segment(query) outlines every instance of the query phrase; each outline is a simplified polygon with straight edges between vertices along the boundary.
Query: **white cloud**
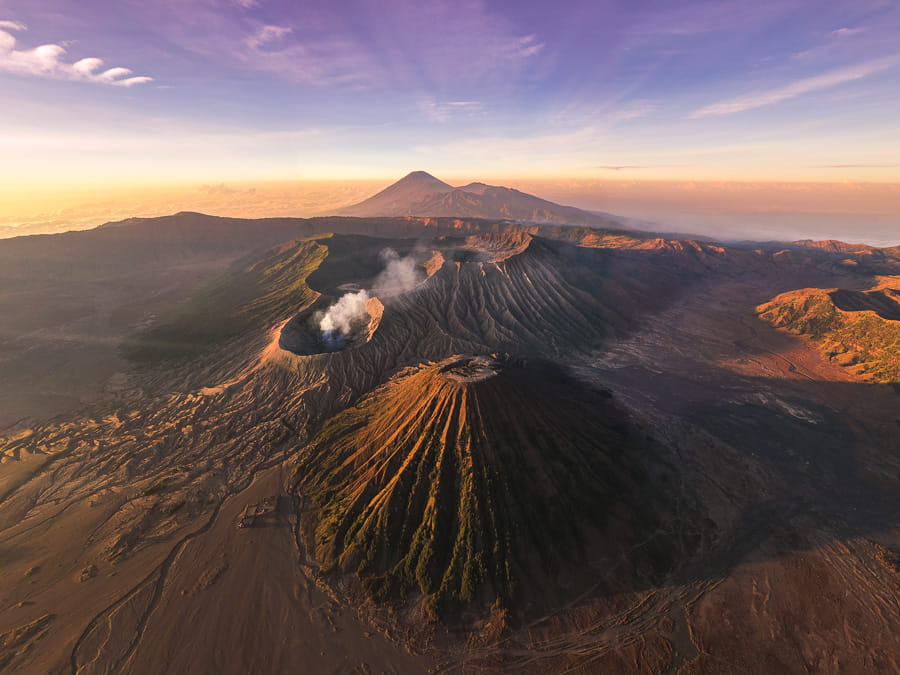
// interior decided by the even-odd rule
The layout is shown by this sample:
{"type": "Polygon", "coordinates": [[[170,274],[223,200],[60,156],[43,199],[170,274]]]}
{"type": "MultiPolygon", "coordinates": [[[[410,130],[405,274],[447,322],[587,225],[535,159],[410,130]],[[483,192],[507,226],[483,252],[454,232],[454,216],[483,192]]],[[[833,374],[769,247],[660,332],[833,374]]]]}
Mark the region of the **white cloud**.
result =
{"type": "Polygon", "coordinates": [[[846,37],[862,33],[866,30],[860,27],[854,28],[843,27],[835,30],[831,31],[830,35],[836,37],[846,37]]]}
{"type": "Polygon", "coordinates": [[[256,49],[267,44],[280,41],[294,30],[290,27],[273,25],[266,25],[262,27],[246,40],[247,46],[251,49],[256,49]]]}
{"type": "Polygon", "coordinates": [[[117,81],[113,83],[114,85],[129,88],[136,85],[152,82],[154,78],[146,76],[136,76],[117,81]]]}
{"type": "Polygon", "coordinates": [[[690,120],[713,116],[728,115],[775,104],[806,94],[840,85],[867,77],[900,64],[900,55],[897,55],[835,70],[817,76],[801,79],[779,88],[747,95],[713,104],[699,109],[689,115],[690,120]]]}
{"type": "Polygon", "coordinates": [[[49,78],[90,82],[128,88],[133,86],[150,82],[153,78],[145,76],[133,76],[133,71],[127,68],[115,67],[103,70],[103,60],[95,57],[84,58],[73,63],[69,63],[63,60],[66,50],[61,44],[45,44],[29,50],[16,49],[17,41],[9,30],[22,31],[27,30],[25,25],[15,21],[0,21],[0,71],[49,78]]]}
{"type": "Polygon", "coordinates": [[[514,44],[515,46],[515,51],[519,57],[526,58],[537,54],[543,49],[544,45],[543,43],[537,42],[537,36],[533,35],[528,35],[518,39],[514,44]]]}
{"type": "Polygon", "coordinates": [[[103,61],[101,59],[93,57],[85,58],[78,61],[72,65],[73,70],[85,76],[89,76],[103,65],[103,61]]]}

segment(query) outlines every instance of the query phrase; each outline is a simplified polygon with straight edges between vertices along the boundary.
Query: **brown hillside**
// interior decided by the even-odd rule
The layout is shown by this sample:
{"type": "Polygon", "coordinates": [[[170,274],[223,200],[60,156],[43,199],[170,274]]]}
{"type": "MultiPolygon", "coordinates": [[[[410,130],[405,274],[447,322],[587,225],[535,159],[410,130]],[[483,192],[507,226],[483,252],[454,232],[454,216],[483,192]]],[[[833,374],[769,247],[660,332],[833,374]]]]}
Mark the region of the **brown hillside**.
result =
{"type": "Polygon", "coordinates": [[[637,567],[654,576],[671,565],[671,549],[664,536],[636,551],[631,549],[658,529],[668,508],[662,493],[652,487],[660,467],[648,446],[637,438],[607,392],[588,389],[555,365],[485,357],[460,356],[406,370],[358,404],[333,418],[304,452],[295,472],[296,490],[313,510],[307,534],[323,573],[356,575],[364,591],[378,599],[400,600],[410,595],[423,598],[429,614],[452,615],[454,610],[479,607],[522,609],[526,604],[543,607],[571,594],[590,572],[587,560],[614,560],[630,551],[628,569],[617,571],[618,581],[631,581],[637,567]]]}
{"type": "Polygon", "coordinates": [[[760,316],[771,324],[810,339],[822,353],[864,379],[880,382],[900,382],[900,290],[896,277],[886,279],[882,287],[866,291],[855,291],[839,289],[803,289],[782,294],[757,308],[760,316]]]}

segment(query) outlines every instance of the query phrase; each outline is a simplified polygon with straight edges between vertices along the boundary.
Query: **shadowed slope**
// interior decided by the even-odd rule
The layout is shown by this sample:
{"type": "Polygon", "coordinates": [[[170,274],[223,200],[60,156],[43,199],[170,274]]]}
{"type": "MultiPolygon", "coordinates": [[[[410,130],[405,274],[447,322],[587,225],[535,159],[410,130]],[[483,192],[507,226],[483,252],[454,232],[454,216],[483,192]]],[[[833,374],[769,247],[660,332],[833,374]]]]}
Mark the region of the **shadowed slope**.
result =
{"type": "Polygon", "coordinates": [[[894,321],[900,321],[900,290],[890,289],[866,291],[867,292],[845,290],[841,289],[830,294],[832,300],[839,309],[850,312],[865,311],[872,311],[883,319],[894,321]]]}
{"type": "Polygon", "coordinates": [[[241,260],[227,273],[210,281],[176,311],[157,325],[132,337],[124,346],[125,354],[133,360],[146,363],[163,359],[195,356],[252,328],[271,321],[294,308],[307,306],[319,296],[307,285],[306,279],[326,258],[329,249],[315,240],[298,240],[282,244],[260,256],[241,260]]]}
{"type": "MultiPolygon", "coordinates": [[[[406,370],[355,406],[332,419],[305,452],[294,475],[299,492],[316,510],[309,532],[322,570],[358,574],[364,590],[378,599],[400,600],[410,593],[422,593],[430,616],[472,606],[520,609],[527,603],[542,606],[571,594],[583,576],[587,550],[611,560],[657,530],[663,497],[648,487],[652,481],[644,464],[652,455],[629,433],[625,416],[613,405],[608,392],[590,390],[552,364],[516,362],[485,357],[455,357],[406,370]]],[[[654,543],[631,555],[628,564],[661,571],[669,566],[667,546],[654,543]]],[[[630,582],[630,569],[619,575],[630,582]]]]}

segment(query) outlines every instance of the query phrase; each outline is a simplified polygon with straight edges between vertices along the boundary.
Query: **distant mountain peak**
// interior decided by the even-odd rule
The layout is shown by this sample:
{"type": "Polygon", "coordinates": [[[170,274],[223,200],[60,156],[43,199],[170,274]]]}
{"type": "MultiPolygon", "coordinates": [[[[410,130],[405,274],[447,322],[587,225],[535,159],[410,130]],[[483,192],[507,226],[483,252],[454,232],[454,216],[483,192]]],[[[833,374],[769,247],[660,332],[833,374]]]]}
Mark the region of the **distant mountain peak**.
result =
{"type": "Polygon", "coordinates": [[[475,182],[456,188],[422,170],[411,172],[395,183],[362,202],[339,210],[338,215],[365,217],[386,217],[407,216],[430,217],[465,217],[601,227],[622,227],[622,223],[613,221],[608,217],[557,204],[510,188],[475,182]]]}
{"type": "Polygon", "coordinates": [[[387,188],[384,192],[396,190],[398,188],[412,188],[429,192],[444,192],[453,189],[450,185],[442,181],[430,174],[424,171],[413,171],[408,174],[398,181],[387,188]]]}
{"type": "Polygon", "coordinates": [[[481,182],[474,182],[456,189],[470,193],[479,194],[484,194],[489,188],[494,187],[481,182]]]}
{"type": "Polygon", "coordinates": [[[452,191],[453,187],[424,171],[413,171],[375,195],[360,203],[341,210],[338,215],[361,216],[373,213],[381,216],[398,215],[408,215],[409,205],[420,202],[434,195],[452,191]]]}
{"type": "Polygon", "coordinates": [[[411,180],[417,180],[426,179],[432,181],[443,182],[438,179],[426,171],[418,170],[409,173],[397,182],[401,182],[411,180]]]}

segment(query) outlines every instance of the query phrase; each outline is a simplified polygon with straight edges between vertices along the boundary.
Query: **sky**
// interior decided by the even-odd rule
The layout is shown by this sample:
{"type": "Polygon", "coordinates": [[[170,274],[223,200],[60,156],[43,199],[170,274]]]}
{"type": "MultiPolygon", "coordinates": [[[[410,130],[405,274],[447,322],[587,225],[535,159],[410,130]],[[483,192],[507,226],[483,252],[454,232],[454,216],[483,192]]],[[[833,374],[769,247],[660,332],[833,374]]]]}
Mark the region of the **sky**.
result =
{"type": "Polygon", "coordinates": [[[900,184],[900,2],[894,0],[823,1],[819,0],[567,0],[563,2],[460,0],[116,0],[0,0],[0,198],[25,208],[63,192],[160,186],[286,181],[380,181],[422,168],[446,180],[616,182],[745,182],[824,184],[900,184]]]}

